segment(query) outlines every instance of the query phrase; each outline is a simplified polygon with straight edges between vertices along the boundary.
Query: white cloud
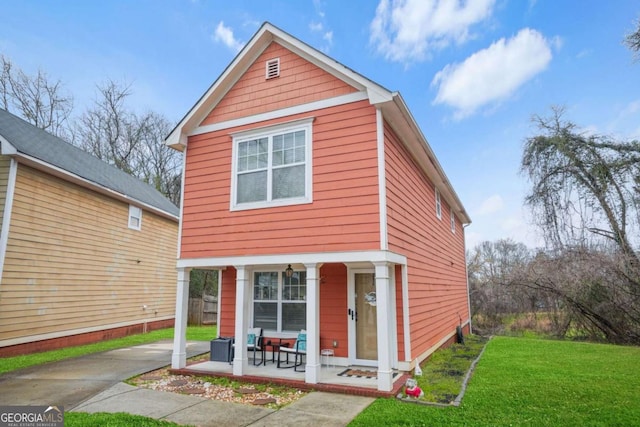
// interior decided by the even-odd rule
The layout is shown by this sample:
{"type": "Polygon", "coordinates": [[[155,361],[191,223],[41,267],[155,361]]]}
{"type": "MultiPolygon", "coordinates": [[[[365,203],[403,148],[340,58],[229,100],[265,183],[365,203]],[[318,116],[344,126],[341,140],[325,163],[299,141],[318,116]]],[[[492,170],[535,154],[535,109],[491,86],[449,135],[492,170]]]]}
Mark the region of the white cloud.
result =
{"type": "Polygon", "coordinates": [[[494,213],[499,211],[504,208],[504,202],[501,196],[496,194],[491,196],[483,201],[477,213],[479,215],[486,215],[494,213]]]}
{"type": "Polygon", "coordinates": [[[333,31],[328,31],[323,35],[323,39],[329,43],[331,45],[333,42],[333,31]]]}
{"type": "Polygon", "coordinates": [[[431,51],[443,48],[453,43],[461,43],[469,38],[469,30],[471,26],[486,19],[491,15],[495,0],[473,0],[469,1],[453,0],[381,0],[376,10],[376,14],[370,25],[370,42],[375,45],[378,52],[388,60],[405,63],[423,60],[428,57],[431,51]]]}
{"type": "Polygon", "coordinates": [[[432,86],[438,86],[438,93],[433,103],[450,105],[456,109],[456,118],[462,118],[473,113],[481,106],[506,99],[510,96],[521,86],[536,75],[546,69],[552,57],[549,41],[543,37],[541,33],[531,29],[525,28],[512,38],[507,40],[503,38],[495,42],[489,47],[475,53],[459,64],[450,64],[436,74],[432,82],[432,86]]]}
{"type": "Polygon", "coordinates": [[[311,21],[309,25],[309,29],[313,32],[318,32],[323,30],[323,24],[319,22],[315,22],[311,21]]]}
{"type": "Polygon", "coordinates": [[[225,26],[223,21],[220,21],[215,30],[213,38],[215,42],[220,42],[235,52],[237,52],[243,47],[244,43],[241,42],[234,37],[233,30],[229,27],[225,26]]]}

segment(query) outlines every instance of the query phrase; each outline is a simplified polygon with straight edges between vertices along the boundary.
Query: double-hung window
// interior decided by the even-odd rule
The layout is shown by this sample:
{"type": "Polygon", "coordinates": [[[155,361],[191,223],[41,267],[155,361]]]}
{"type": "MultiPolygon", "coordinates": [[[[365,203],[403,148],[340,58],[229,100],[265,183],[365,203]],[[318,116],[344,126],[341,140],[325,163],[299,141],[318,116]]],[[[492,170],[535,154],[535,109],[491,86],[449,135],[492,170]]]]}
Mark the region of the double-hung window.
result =
{"type": "Polygon", "coordinates": [[[312,202],[311,161],[312,118],[233,135],[233,167],[231,209],[236,210],[305,203],[312,202]]]}
{"type": "Polygon", "coordinates": [[[306,329],[306,271],[294,271],[290,278],[283,272],[254,272],[253,295],[253,327],[260,327],[266,330],[277,332],[291,332],[306,329]]]}

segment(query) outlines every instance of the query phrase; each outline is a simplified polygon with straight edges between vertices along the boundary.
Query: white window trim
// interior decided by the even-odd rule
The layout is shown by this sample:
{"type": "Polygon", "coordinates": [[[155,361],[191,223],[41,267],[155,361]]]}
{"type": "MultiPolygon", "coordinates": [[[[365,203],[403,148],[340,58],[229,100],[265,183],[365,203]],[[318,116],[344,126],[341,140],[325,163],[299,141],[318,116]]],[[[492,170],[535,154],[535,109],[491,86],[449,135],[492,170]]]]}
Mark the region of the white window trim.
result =
{"type": "MultiPolygon", "coordinates": [[[[285,123],[237,133],[230,134],[233,138],[232,149],[232,167],[231,186],[230,211],[236,211],[303,204],[313,203],[313,195],[312,171],[313,167],[312,160],[313,131],[312,127],[313,117],[285,123]],[[301,197],[245,203],[237,203],[237,160],[239,143],[245,141],[270,136],[277,134],[291,132],[297,130],[305,130],[305,196],[301,197]]],[[[271,159],[271,139],[269,139],[269,156],[271,159]]]]}
{"type": "Polygon", "coordinates": [[[455,216],[452,209],[450,211],[450,221],[451,231],[454,235],[456,231],[456,229],[455,216]]]}
{"type": "MultiPolygon", "coordinates": [[[[309,303],[308,298],[303,301],[297,301],[283,300],[283,278],[286,267],[282,266],[281,268],[258,268],[249,272],[251,279],[250,283],[251,287],[250,307],[250,325],[254,326],[254,321],[255,285],[255,273],[270,273],[274,272],[278,273],[278,300],[259,300],[257,301],[273,302],[277,303],[277,311],[278,315],[277,322],[277,330],[264,329],[264,333],[268,333],[269,337],[282,338],[295,338],[298,331],[282,331],[282,304],[285,302],[292,302],[301,304],[305,304],[309,303]]],[[[294,272],[306,272],[306,270],[294,270],[294,272]]]]}
{"type": "Polygon", "coordinates": [[[141,230],[142,218],[142,209],[139,207],[133,205],[129,205],[128,226],[129,229],[137,230],[141,230]],[[132,218],[138,218],[138,226],[132,225],[132,218]],[[136,215],[136,213],[138,214],[140,215],[136,215]]]}
{"type": "Polygon", "coordinates": [[[441,220],[442,218],[442,209],[441,196],[439,191],[436,187],[435,192],[436,214],[437,218],[441,220]]]}

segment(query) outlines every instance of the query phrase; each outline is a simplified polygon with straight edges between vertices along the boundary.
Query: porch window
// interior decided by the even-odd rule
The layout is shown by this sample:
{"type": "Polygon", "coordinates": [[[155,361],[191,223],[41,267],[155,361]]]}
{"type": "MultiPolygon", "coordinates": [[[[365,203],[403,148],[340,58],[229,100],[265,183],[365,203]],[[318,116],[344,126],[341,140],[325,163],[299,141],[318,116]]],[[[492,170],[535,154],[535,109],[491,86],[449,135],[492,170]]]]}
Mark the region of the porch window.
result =
{"type": "Polygon", "coordinates": [[[311,202],[311,119],[299,121],[255,131],[245,132],[234,135],[232,194],[231,210],[249,209],[311,202]]]}
{"type": "Polygon", "coordinates": [[[292,277],[286,277],[285,272],[255,272],[253,287],[253,327],[260,327],[266,330],[278,332],[291,332],[306,329],[306,271],[294,271],[292,277]]]}

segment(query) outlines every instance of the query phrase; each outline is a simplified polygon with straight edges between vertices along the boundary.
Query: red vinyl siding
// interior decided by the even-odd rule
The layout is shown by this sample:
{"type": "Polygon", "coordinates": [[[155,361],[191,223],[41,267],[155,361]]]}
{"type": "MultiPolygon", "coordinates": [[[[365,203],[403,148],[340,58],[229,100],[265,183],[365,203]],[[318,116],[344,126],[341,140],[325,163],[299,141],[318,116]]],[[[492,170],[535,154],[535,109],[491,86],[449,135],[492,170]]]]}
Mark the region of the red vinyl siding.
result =
{"type": "Polygon", "coordinates": [[[326,264],[321,267],[320,272],[321,281],[320,286],[320,349],[333,348],[336,357],[348,357],[348,351],[347,299],[347,267],[343,264],[326,264]],[[334,339],[337,343],[337,348],[332,347],[334,339]]]}
{"type": "Polygon", "coordinates": [[[365,100],[294,116],[190,137],[188,141],[181,248],[181,257],[186,258],[309,252],[363,250],[379,249],[379,213],[377,172],[376,117],[375,109],[365,100]],[[230,212],[232,140],[231,133],[311,116],[315,117],[313,125],[313,203],[307,204],[230,212]]]}
{"type": "Polygon", "coordinates": [[[202,123],[204,125],[230,120],[320,100],[358,91],[352,87],[278,44],[272,42],[248,69],[202,123]],[[266,80],[265,75],[265,62],[275,58],[280,58],[280,76],[266,80]]]}
{"type": "Polygon", "coordinates": [[[234,267],[229,267],[222,271],[221,290],[220,301],[218,309],[220,310],[219,336],[224,337],[231,337],[235,336],[235,314],[236,292],[236,271],[234,267]]]}
{"type": "Polygon", "coordinates": [[[389,250],[408,256],[408,268],[410,328],[413,358],[426,351],[448,334],[455,330],[460,321],[468,319],[468,314],[464,244],[464,230],[457,219],[455,234],[450,231],[450,208],[442,197],[442,220],[437,218],[435,210],[435,188],[423,174],[389,126],[385,125],[385,146],[389,250]]]}

